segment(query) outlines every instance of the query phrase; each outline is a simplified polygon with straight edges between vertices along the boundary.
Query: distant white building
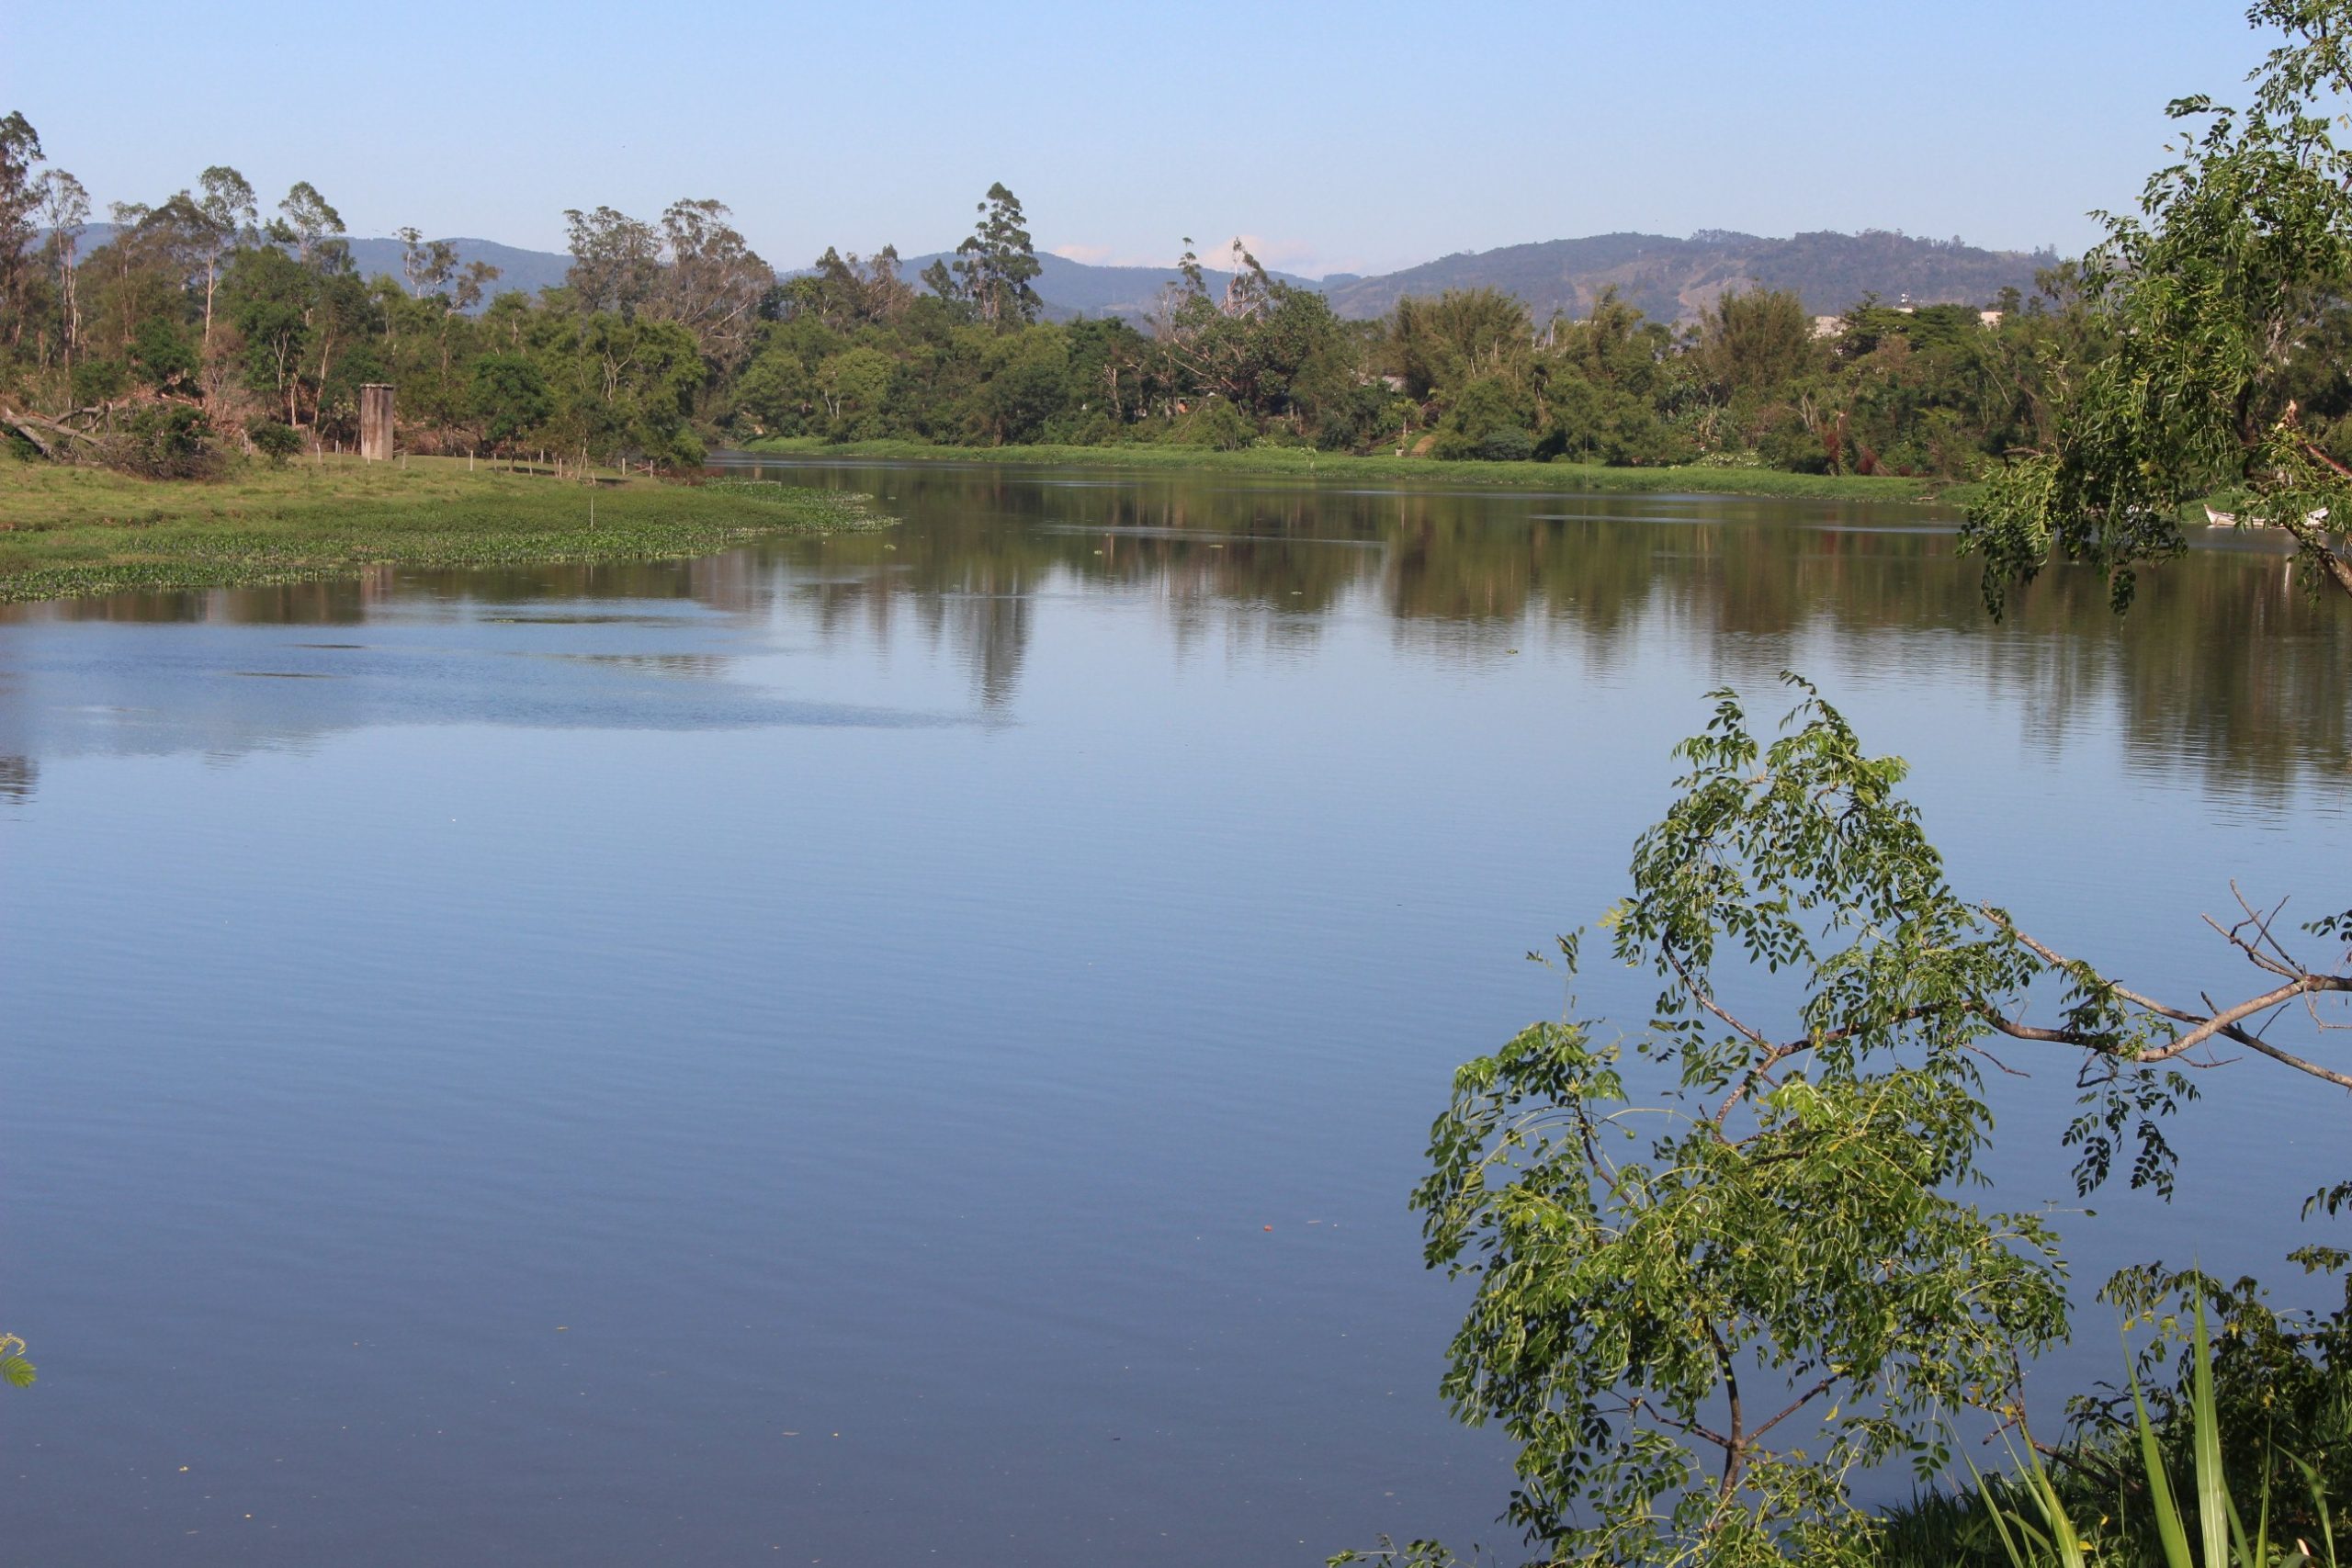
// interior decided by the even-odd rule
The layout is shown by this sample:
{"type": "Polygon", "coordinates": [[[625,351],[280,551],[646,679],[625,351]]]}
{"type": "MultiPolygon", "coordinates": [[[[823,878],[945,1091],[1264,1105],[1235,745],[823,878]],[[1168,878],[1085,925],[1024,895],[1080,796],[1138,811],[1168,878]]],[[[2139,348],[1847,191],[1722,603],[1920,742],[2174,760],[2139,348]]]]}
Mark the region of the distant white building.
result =
{"type": "MultiPolygon", "coordinates": [[[[1811,336],[1816,340],[1835,337],[1843,330],[1845,317],[1837,315],[1817,315],[1812,318],[1811,336]]],[[[1976,312],[1981,328],[1988,330],[1997,329],[2004,318],[2004,311],[1986,308],[1976,312]]],[[[1902,314],[1916,314],[1918,308],[1907,293],[1899,296],[1899,303],[1886,308],[1902,314]]]]}

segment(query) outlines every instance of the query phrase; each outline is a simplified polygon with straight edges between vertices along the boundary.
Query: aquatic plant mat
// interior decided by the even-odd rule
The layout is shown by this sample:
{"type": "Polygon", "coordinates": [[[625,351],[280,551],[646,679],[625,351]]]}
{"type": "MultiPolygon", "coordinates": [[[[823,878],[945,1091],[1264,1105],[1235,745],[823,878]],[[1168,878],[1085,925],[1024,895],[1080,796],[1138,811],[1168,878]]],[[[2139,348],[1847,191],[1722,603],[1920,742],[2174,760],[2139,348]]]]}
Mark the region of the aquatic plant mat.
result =
{"type": "Polygon", "coordinates": [[[1571,493],[1697,493],[1884,502],[1952,502],[1965,497],[1969,489],[1926,478],[1803,474],[1749,466],[1612,467],[1559,461],[1439,461],[1423,457],[1335,454],[1292,446],[1256,446],[1232,451],[1174,445],[950,446],[899,439],[835,444],[809,438],[775,438],[748,443],[748,455],[779,458],[1023,464],[1154,472],[1182,471],[1287,478],[1344,483],[1409,483],[1443,488],[1473,487],[1571,493]]]}
{"type": "Polygon", "coordinates": [[[690,558],[773,535],[866,529],[886,525],[866,497],[747,479],[687,483],[608,476],[588,481],[440,457],[368,465],[347,458],[273,468],[256,463],[217,481],[153,481],[91,468],[0,461],[0,603],[84,596],[120,592],[272,585],[353,575],[381,565],[425,568],[690,558]]]}

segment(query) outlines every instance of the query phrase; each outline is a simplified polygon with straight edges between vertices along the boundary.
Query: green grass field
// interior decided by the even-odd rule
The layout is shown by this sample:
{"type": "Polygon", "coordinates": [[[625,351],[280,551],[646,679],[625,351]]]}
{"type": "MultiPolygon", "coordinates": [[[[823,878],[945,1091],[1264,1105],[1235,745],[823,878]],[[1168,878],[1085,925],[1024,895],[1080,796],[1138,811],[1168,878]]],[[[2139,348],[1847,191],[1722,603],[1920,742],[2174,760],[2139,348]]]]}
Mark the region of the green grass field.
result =
{"type": "Polygon", "coordinates": [[[348,575],[377,565],[452,566],[659,558],[707,553],[770,534],[871,528],[881,522],[863,497],[752,483],[688,484],[608,477],[595,485],[434,457],[370,466],[348,457],[276,468],[251,464],[218,480],[146,480],[103,470],[0,459],[0,603],[116,592],[273,584],[348,575]]]}
{"type": "Polygon", "coordinates": [[[959,447],[895,439],[835,445],[808,437],[754,441],[745,449],[753,454],[792,457],[1046,465],[1163,472],[1191,471],[1348,482],[1394,482],[1589,493],[1700,493],[1880,502],[1953,501],[1958,489],[1915,478],[1803,475],[1765,468],[1713,467],[1621,468],[1559,462],[1446,462],[1385,456],[1352,457],[1287,447],[1256,447],[1232,452],[1170,446],[959,447]]]}

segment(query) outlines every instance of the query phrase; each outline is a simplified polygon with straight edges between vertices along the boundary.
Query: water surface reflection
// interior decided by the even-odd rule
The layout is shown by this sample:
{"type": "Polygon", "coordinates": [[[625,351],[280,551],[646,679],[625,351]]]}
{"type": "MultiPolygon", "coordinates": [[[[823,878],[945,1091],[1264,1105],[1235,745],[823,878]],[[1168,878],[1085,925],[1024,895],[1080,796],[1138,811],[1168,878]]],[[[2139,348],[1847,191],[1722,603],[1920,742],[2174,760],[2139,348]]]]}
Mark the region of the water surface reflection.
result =
{"type": "Polygon", "coordinates": [[[1213,640],[1246,659],[1311,648],[1342,615],[1378,616],[1397,646],[1438,661],[1491,661],[1536,644],[1569,648],[1596,676],[1620,673],[1666,637],[1726,667],[1767,672],[1824,649],[1885,668],[1960,669],[2030,708],[2035,742],[2052,748],[2117,702],[2136,766],[2201,769],[2217,784],[2278,790],[2305,770],[2343,771],[2352,705],[2352,633],[2292,581],[2280,554],[2224,534],[2145,581],[2135,613],[2117,621],[2090,574],[2060,570],[2020,597],[2007,626],[1984,618],[1973,563],[1956,558],[1947,521],[1917,508],[1698,497],[1573,497],[1352,491],[1159,477],[1049,480],[1018,471],[793,464],[757,472],[877,491],[905,525],[880,536],[779,543],[695,561],[426,571],[379,569],[353,581],[0,607],[0,625],[249,627],[250,637],[180,644],[181,681],[164,705],[120,702],[117,675],[157,694],[156,642],[49,639],[37,660],[0,645],[0,753],[198,749],[223,753],[368,724],[474,719],[669,728],[768,724],[943,722],[949,715],[829,706],[733,683],[736,661],[775,637],[890,642],[903,628],[969,673],[969,719],[1015,713],[1040,602],[1065,595],[1117,596],[1145,604],[1177,658],[1213,640]],[[338,682],[294,700],[216,677],[299,674],[338,682]],[[370,638],[341,644],[266,635],[269,628],[371,627],[370,638]],[[568,674],[494,662],[500,658],[573,661],[568,674]]]}
{"type": "MultiPolygon", "coordinates": [[[[1312,1562],[1383,1532],[1487,1541],[1510,1480],[1500,1443],[1450,1421],[1435,1387],[1463,1292],[1422,1272],[1407,1193],[1453,1065],[1568,1005],[1560,979],[1519,957],[1609,905],[1713,684],[1736,682],[1769,716],[1784,665],[1814,674],[1877,749],[1901,751],[1957,885],[2005,902],[2041,936],[2193,992],[2244,980],[2193,919],[2239,876],[2266,897],[2331,893],[2352,852],[2345,779],[2347,634],[2256,549],[2204,549],[2157,575],[2121,624],[2088,581],[2056,574],[1996,626],[1931,513],[1686,498],[1580,498],[817,464],[793,476],[879,493],[899,526],[678,563],[372,574],[357,581],[0,609],[0,936],[10,1013],[0,1107],[0,1307],[44,1361],[35,1394],[7,1401],[8,1543],[28,1562],[1312,1562]]],[[[2197,1235],[2207,1268],[2278,1274],[2308,1163],[2335,1156],[2340,1119],[2272,1075],[2211,1077],[2174,1210],[2120,1201],[2061,1219],[2082,1280],[2197,1235]]],[[[2002,1201],[2066,1207],[2065,1073],[1998,1079],[2002,1201]]],[[[1584,1016],[1644,1017],[1643,978],[1596,967],[1578,980],[1584,1016]]],[[[2097,1310],[2063,1388],[2113,1371],[2097,1310]]]]}

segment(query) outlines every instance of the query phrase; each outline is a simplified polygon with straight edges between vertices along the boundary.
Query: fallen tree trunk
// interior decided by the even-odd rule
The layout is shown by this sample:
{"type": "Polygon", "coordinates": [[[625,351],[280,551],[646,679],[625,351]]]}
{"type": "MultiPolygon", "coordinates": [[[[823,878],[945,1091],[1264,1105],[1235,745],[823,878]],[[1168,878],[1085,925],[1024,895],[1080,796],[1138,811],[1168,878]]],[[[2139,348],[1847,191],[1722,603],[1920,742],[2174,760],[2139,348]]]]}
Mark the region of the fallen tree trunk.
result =
{"type": "Polygon", "coordinates": [[[50,460],[72,461],[71,453],[64,449],[68,440],[77,440],[95,446],[100,445],[99,438],[89,433],[38,416],[0,409],[0,427],[20,435],[50,460]],[[51,439],[44,439],[44,431],[51,439]]]}

